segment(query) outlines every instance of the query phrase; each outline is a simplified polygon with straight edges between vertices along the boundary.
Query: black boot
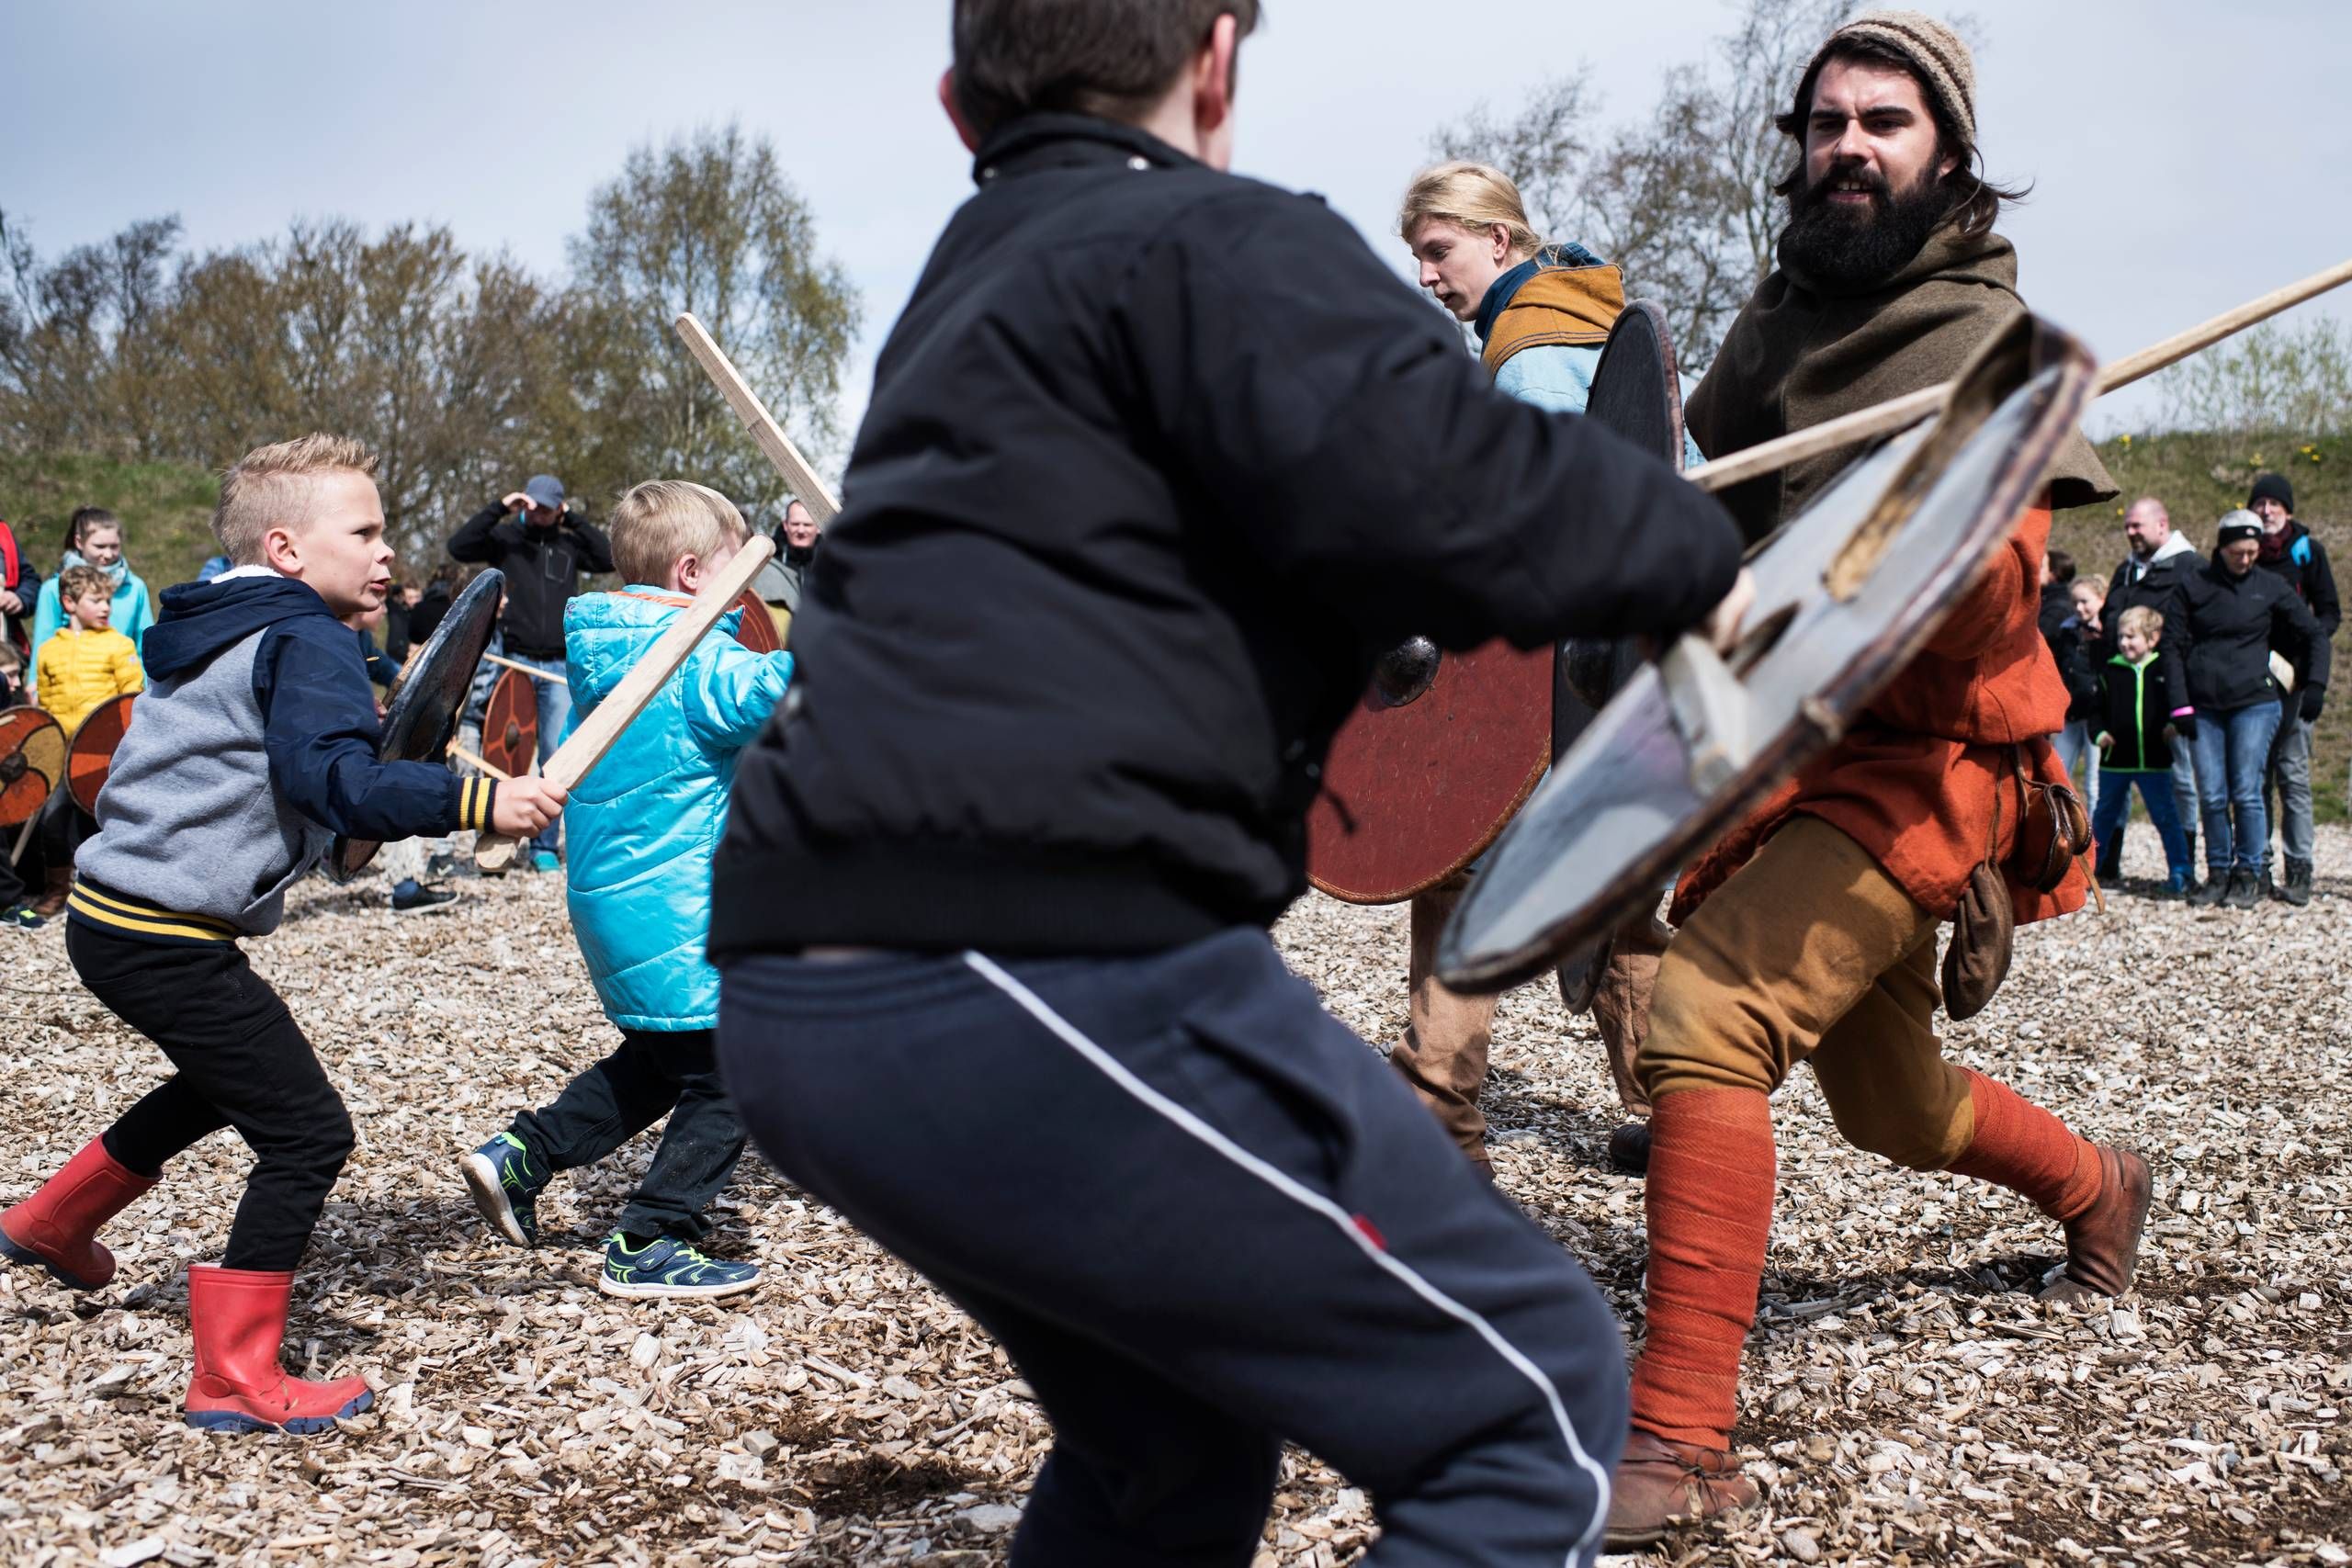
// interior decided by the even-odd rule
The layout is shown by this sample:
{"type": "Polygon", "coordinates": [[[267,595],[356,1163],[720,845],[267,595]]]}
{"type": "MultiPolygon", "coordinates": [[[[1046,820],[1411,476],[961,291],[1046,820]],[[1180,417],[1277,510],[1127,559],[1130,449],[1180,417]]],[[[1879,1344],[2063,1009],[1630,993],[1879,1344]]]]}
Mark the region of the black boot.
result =
{"type": "Polygon", "coordinates": [[[2308,906],[2312,900],[2313,868],[2312,861],[2290,858],[2285,863],[2286,874],[2281,895],[2287,903],[2299,908],[2308,906]]]}
{"type": "Polygon", "coordinates": [[[2230,874],[2227,867],[2209,867],[2205,881],[2188,895],[2188,901],[2191,905],[2201,908],[2215,908],[2221,905],[2228,890],[2230,874]]]}
{"type": "Polygon", "coordinates": [[[2223,902],[2226,907],[2238,909],[2254,909],[2262,901],[2259,881],[2253,868],[2239,866],[2230,872],[2223,902]]]}

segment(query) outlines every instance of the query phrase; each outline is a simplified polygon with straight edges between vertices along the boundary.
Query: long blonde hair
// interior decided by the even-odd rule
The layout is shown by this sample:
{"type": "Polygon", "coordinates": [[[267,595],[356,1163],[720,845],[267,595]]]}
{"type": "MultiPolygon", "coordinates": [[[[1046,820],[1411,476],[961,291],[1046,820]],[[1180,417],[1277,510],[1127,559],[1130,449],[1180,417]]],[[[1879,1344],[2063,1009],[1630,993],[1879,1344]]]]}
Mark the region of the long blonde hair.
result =
{"type": "Polygon", "coordinates": [[[1480,234],[1495,224],[1504,225],[1509,236],[1510,259],[1521,262],[1536,254],[1544,243],[1529,222],[1522,197],[1514,182],[1498,169],[1475,162],[1458,160],[1439,164],[1418,174],[1408,186],[1399,214],[1399,233],[1410,244],[1415,231],[1423,222],[1439,220],[1480,234]]]}

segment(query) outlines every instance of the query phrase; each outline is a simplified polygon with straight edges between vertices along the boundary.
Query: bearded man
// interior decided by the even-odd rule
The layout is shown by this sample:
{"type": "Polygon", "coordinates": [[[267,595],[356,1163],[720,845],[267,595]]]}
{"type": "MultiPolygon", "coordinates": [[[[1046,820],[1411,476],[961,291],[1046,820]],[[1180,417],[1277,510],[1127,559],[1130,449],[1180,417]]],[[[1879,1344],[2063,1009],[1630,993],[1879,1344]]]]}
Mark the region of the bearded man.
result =
{"type": "MultiPolygon", "coordinates": [[[[1769,1096],[1796,1063],[1809,1059],[1846,1139],[1912,1168],[1962,1173],[2012,1188],[2064,1224],[2069,1258],[2052,1296],[2119,1294],[2130,1284],[2149,1197],[2149,1172],[2138,1156],[2090,1144],[2000,1083],[1944,1062],[1935,1032],[1937,933],[1980,862],[2004,868],[2016,851],[2021,779],[2063,782],[2048,737],[2064,726],[2068,694],[2037,628],[2038,588],[2050,513],[2030,510],[1928,644],[1844,738],[1685,874],[1636,1070],[1653,1101],[1645,1341],[1633,1377],[1632,1437],[1616,1473],[1607,1536],[1619,1548],[1656,1540],[1671,1526],[1745,1506],[1758,1491],[1727,1455],[1743,1343],[1755,1314],[1774,1194],[1775,1156],[1769,1096]]],[[[1914,12],[1868,14],[1835,32],[1810,64],[1780,126],[1803,150],[1781,190],[1791,205],[1777,270],[1757,288],[1689,406],[1689,427],[1705,451],[1718,456],[1951,378],[1983,340],[2020,313],[2013,248],[1992,230],[2006,194],[1976,175],[1973,62],[1949,28],[1914,12]]],[[[1833,455],[1730,489],[1723,496],[1752,540],[1815,497],[1847,459],[1833,455]]],[[[2052,503],[2079,505],[2114,493],[2095,457],[2076,435],[2048,479],[2052,503]]],[[[2078,861],[2054,894],[2004,872],[2020,923],[2079,908],[2086,881],[2078,861]]]]}

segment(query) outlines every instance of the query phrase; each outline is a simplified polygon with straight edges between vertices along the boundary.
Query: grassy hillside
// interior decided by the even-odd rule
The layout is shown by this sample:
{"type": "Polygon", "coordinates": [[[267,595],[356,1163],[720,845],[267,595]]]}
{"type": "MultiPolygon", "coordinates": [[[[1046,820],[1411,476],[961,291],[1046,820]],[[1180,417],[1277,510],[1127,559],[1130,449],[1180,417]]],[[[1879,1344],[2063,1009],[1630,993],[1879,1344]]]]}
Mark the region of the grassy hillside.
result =
{"type": "MultiPolygon", "coordinates": [[[[2158,496],[2200,551],[2209,553],[2220,514],[2243,503],[2254,474],[2269,468],[2288,474],[2296,490],[2299,517],[2325,543],[2346,589],[2352,592],[2352,438],[2311,442],[2289,435],[2255,438],[2190,433],[2110,440],[2098,450],[2123,492],[2113,505],[2059,514],[2052,543],[2075,555],[2084,570],[2106,577],[2125,552],[2121,533],[2122,505],[2140,495],[2158,496]]],[[[84,456],[0,454],[0,517],[8,518],[44,574],[54,567],[65,521],[80,504],[105,505],[125,518],[133,563],[154,588],[190,578],[214,548],[209,530],[215,478],[194,465],[128,462],[84,456]]],[[[2346,773],[2352,751],[2352,636],[2338,636],[2336,652],[2343,699],[2333,696],[2320,728],[2314,790],[2323,820],[2346,817],[2346,773]]]]}
{"type": "MultiPolygon", "coordinates": [[[[2257,437],[2188,433],[2109,440],[2098,449],[2121,491],[2113,504],[2057,514],[2052,543],[2074,554],[2082,569],[2106,578],[2127,552],[2121,533],[2122,509],[2139,496],[2153,495],[2165,503],[2174,522],[2201,554],[2211,555],[2219,516],[2244,504],[2254,476],[2264,470],[2280,471],[2295,488],[2297,516],[2325,546],[2341,591],[2352,591],[2352,439],[2269,435],[2257,437]]],[[[2318,729],[2313,777],[2315,813],[2323,820],[2341,820],[2347,815],[2346,770],[2352,763],[2352,631],[2335,638],[2336,678],[2318,729]]]]}
{"type": "Polygon", "coordinates": [[[209,523],[217,493],[217,477],[192,464],[131,462],[78,455],[32,455],[0,452],[0,518],[7,519],[32,564],[46,577],[56,570],[68,520],[78,507],[94,504],[112,511],[124,520],[128,558],[153,590],[193,578],[205,558],[216,552],[209,523]]]}

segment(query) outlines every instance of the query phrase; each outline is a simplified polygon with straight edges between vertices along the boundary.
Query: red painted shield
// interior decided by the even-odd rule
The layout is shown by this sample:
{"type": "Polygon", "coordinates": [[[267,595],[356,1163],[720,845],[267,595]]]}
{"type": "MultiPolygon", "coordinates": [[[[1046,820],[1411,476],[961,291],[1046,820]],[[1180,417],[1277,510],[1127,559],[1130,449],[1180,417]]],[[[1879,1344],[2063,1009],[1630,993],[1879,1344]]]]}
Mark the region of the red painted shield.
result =
{"type": "Polygon", "coordinates": [[[481,758],[510,777],[520,777],[530,772],[536,762],[538,722],[536,688],[532,678],[516,670],[504,670],[493,684],[487,701],[482,728],[481,758]]]}
{"type": "Polygon", "coordinates": [[[95,818],[98,795],[107,780],[115,750],[131,721],[135,694],[116,696],[94,710],[74,732],[68,745],[67,788],[81,809],[95,818]]]}
{"type": "Polygon", "coordinates": [[[780,650],[781,645],[774,617],[765,603],[759,598],[752,587],[747,586],[733,603],[733,607],[742,612],[734,635],[741,645],[754,653],[768,653],[780,650]]]}
{"type": "Polygon", "coordinates": [[[0,828],[17,828],[36,816],[65,774],[67,736],[52,716],[37,707],[24,706],[0,711],[0,828]]]}
{"type": "Polygon", "coordinates": [[[1322,791],[1308,812],[1308,872],[1314,886],[1346,902],[1395,903],[1434,886],[1470,863],[1491,844],[1540,781],[1550,760],[1552,649],[1521,651],[1498,641],[1462,654],[1439,654],[1425,643],[1390,655],[1360,705],[1336,735],[1325,770],[1322,791]]]}

